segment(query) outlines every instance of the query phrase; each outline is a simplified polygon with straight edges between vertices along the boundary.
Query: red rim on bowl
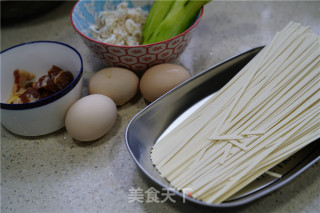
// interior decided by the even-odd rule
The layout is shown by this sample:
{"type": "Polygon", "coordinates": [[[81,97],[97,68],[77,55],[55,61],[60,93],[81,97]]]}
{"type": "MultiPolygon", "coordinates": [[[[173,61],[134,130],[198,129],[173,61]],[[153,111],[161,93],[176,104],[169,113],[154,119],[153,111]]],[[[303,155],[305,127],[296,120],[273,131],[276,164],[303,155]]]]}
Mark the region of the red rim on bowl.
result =
{"type": "Polygon", "coordinates": [[[71,13],[71,22],[74,29],[83,37],[91,41],[104,45],[108,45],[114,47],[123,47],[127,48],[142,47],[149,46],[166,42],[168,42],[175,39],[176,38],[182,36],[190,31],[198,24],[201,19],[203,15],[203,7],[201,7],[200,11],[196,20],[195,21],[187,30],[180,34],[176,36],[166,40],[154,43],[142,45],[135,45],[131,46],[121,45],[115,45],[101,42],[94,39],[84,34],[75,26],[72,15],[76,6],[77,6],[80,1],[81,0],[78,0],[76,4],[74,5],[72,10],[71,13]]]}

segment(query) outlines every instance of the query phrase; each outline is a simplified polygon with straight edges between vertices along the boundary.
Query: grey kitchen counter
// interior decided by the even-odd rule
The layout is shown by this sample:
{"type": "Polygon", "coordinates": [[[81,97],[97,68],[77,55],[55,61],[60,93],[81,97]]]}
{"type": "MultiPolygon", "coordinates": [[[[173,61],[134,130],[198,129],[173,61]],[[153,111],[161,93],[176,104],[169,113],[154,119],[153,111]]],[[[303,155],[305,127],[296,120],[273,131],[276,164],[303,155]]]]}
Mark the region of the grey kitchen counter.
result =
{"type": "MultiPolygon", "coordinates": [[[[141,172],[132,159],[127,149],[124,138],[126,126],[134,115],[148,105],[139,94],[132,101],[123,106],[118,108],[118,117],[114,127],[107,135],[92,143],[83,143],[75,142],[63,128],[51,134],[39,137],[23,137],[12,134],[1,126],[1,213],[16,212],[20,213],[53,212],[153,212],[254,212],[275,213],[320,212],[320,166],[319,161],[288,184],[266,196],[243,207],[232,209],[217,209],[207,208],[184,202],[172,196],[173,201],[168,200],[162,203],[149,202],[145,199],[138,201],[130,202],[130,190],[141,188],[144,193],[152,187],[160,189],[141,172]]],[[[320,36],[320,1],[214,1],[205,6],[204,15],[189,46],[180,58],[173,63],[184,65],[192,75],[196,74],[232,56],[252,48],[267,44],[275,34],[291,21],[299,22],[310,27],[316,33],[320,36]]],[[[84,62],[84,80],[83,95],[87,94],[88,79],[97,71],[105,67],[88,49],[73,28],[70,21],[70,13],[75,1],[64,1],[45,14],[18,22],[1,25],[1,50],[25,42],[40,40],[52,40],[66,43],[76,48],[82,55],[84,62]]]]}

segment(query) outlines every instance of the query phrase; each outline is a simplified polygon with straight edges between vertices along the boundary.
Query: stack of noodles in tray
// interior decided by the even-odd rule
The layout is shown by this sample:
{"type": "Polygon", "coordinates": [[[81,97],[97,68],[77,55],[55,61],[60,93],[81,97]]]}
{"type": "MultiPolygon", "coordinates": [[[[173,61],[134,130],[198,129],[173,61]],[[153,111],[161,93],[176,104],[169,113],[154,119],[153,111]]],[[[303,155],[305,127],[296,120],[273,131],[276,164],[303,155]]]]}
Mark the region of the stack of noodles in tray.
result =
{"type": "Polygon", "coordinates": [[[307,27],[291,22],[282,30],[276,34],[269,44],[262,49],[231,81],[215,94],[204,104],[155,144],[151,152],[151,158],[153,163],[162,176],[178,189],[190,189],[192,197],[211,203],[220,203],[226,200],[261,175],[267,172],[276,165],[320,137],[320,38],[307,27]]]}

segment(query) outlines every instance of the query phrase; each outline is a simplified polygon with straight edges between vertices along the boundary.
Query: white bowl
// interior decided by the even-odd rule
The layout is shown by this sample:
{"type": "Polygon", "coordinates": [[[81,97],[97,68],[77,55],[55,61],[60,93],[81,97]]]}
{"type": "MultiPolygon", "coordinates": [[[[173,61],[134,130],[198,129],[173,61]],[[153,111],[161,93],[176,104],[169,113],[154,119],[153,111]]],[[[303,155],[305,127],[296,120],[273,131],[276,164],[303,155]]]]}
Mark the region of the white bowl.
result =
{"type": "Polygon", "coordinates": [[[34,41],[36,42],[25,43],[12,47],[1,52],[1,123],[10,131],[16,134],[26,136],[37,136],[47,134],[55,131],[64,127],[64,122],[67,111],[72,104],[81,97],[82,84],[83,62],[81,56],[77,50],[66,44],[53,41],[34,41]],[[74,80],[64,89],[53,95],[35,102],[20,104],[7,104],[6,102],[10,96],[14,80],[13,72],[17,69],[22,69],[35,74],[36,79],[46,74],[53,64],[63,69],[69,71],[74,75],[74,80]]]}

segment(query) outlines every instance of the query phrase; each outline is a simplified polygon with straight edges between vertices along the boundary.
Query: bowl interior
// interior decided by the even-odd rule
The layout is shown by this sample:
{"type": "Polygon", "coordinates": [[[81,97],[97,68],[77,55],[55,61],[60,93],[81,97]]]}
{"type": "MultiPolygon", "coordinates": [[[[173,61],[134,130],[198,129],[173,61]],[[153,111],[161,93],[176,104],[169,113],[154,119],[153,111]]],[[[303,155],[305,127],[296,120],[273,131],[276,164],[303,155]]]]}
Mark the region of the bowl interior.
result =
{"type": "Polygon", "coordinates": [[[82,60],[80,54],[76,50],[69,46],[65,44],[57,42],[43,41],[37,42],[32,42],[19,45],[8,49],[1,52],[1,103],[5,103],[11,95],[11,91],[14,81],[14,77],[13,72],[17,69],[23,69],[36,75],[35,80],[36,80],[43,75],[47,74],[48,70],[54,65],[59,67],[64,70],[72,72],[74,79],[78,78],[82,71],[82,60]]]}
{"type": "Polygon", "coordinates": [[[118,4],[122,2],[128,2],[128,7],[131,8],[137,7],[141,7],[143,10],[148,11],[150,10],[153,3],[153,0],[134,1],[128,0],[105,1],[83,0],[81,0],[77,2],[77,3],[74,7],[72,13],[72,21],[76,29],[85,36],[92,38],[92,36],[89,30],[90,25],[95,23],[95,17],[101,12],[105,10],[115,10],[118,4]]]}

